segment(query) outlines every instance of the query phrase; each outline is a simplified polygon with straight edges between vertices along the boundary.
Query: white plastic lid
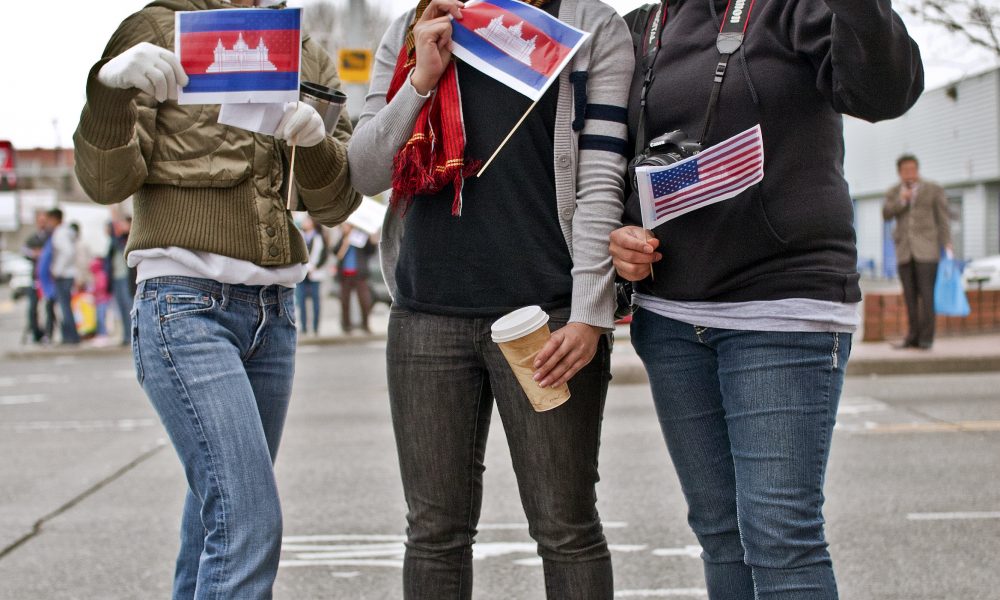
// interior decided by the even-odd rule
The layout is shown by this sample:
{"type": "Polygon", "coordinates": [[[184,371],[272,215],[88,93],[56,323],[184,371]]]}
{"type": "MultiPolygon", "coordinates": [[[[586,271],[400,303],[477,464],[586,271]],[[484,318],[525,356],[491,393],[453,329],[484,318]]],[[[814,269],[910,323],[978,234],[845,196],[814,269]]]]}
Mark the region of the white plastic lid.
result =
{"type": "Polygon", "coordinates": [[[535,331],[547,323],[549,319],[548,314],[538,306],[528,306],[512,312],[497,320],[491,327],[493,341],[497,343],[508,342],[525,336],[535,331]]]}

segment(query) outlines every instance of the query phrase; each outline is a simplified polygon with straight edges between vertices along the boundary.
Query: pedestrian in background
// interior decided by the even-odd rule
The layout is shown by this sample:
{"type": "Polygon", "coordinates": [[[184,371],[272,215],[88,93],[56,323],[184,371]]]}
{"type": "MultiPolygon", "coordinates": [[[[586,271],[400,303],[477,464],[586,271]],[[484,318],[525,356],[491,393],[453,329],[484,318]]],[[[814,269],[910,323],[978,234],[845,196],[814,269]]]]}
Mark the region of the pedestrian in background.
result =
{"type": "Polygon", "coordinates": [[[341,226],[341,237],[336,249],[337,263],[336,277],[339,284],[341,307],[341,327],[344,333],[349,333],[353,330],[351,297],[357,296],[361,318],[360,328],[365,333],[370,333],[369,318],[373,302],[371,289],[368,282],[369,270],[368,263],[374,248],[369,234],[346,223],[341,226]]]}
{"type": "MultiPolygon", "coordinates": [[[[86,102],[75,137],[76,174],[88,195],[99,203],[114,204],[134,195],[133,222],[126,249],[128,265],[137,268],[138,284],[132,322],[132,345],[136,376],[156,409],[182,463],[188,484],[181,525],[181,542],[175,569],[173,599],[270,599],[281,550],[282,514],[273,468],[291,396],[297,335],[292,288],[306,275],[307,249],[287,209],[283,187],[288,184],[291,146],[297,146],[294,176],[301,203],[320,224],[339,225],[362,201],[349,184],[346,144],[352,128],[346,111],[330,136],[319,114],[305,103],[288,102],[273,137],[218,124],[218,105],[178,105],[176,89],[189,81],[174,51],[175,12],[253,6],[253,0],[156,0],[121,23],[87,78],[86,102]]],[[[315,42],[305,37],[300,52],[301,78],[333,89],[340,87],[334,63],[315,42]]]]}
{"type": "Polygon", "coordinates": [[[919,172],[919,162],[915,156],[907,154],[898,158],[896,165],[900,182],[888,190],[883,208],[883,216],[886,221],[895,221],[893,236],[899,276],[903,289],[908,319],[908,332],[903,342],[896,348],[914,348],[929,350],[933,345],[935,330],[934,290],[939,260],[943,251],[953,258],[948,200],[943,188],[934,182],[922,179],[919,172]]]}
{"type": "Polygon", "coordinates": [[[22,254],[31,262],[32,270],[32,286],[27,299],[27,327],[35,344],[47,343],[52,340],[56,318],[55,317],[54,300],[46,298],[41,289],[39,281],[39,261],[50,235],[47,229],[47,216],[45,210],[36,210],[35,215],[35,230],[25,242],[22,248],[22,254]],[[44,326],[40,323],[39,314],[40,305],[44,312],[44,326]]]}
{"type": "Polygon", "coordinates": [[[312,306],[312,326],[314,335],[318,335],[321,310],[321,284],[325,276],[323,267],[326,263],[329,254],[324,231],[318,231],[311,217],[305,217],[302,222],[301,227],[306,245],[308,257],[307,267],[308,272],[305,278],[297,284],[295,292],[300,330],[303,334],[309,333],[309,313],[307,309],[307,300],[312,306]]]}
{"type": "Polygon", "coordinates": [[[125,252],[132,221],[132,217],[116,218],[112,220],[110,227],[108,251],[105,259],[114,302],[117,307],[121,325],[121,346],[127,346],[131,344],[132,329],[130,316],[136,285],[136,270],[128,266],[125,257],[125,252]]]}
{"type": "MultiPolygon", "coordinates": [[[[688,522],[700,542],[710,600],[833,600],[839,595],[824,531],[823,488],[833,429],[861,298],[851,197],[843,173],[843,113],[871,121],[898,117],[917,101],[924,84],[919,50],[888,0],[758,1],[668,0],[638,23],[640,67],[633,80],[629,119],[634,139],[652,140],[673,131],[707,149],[759,125],[763,142],[763,180],[731,198],[685,214],[644,231],[636,193],[628,199],[626,227],[613,233],[610,246],[620,275],[637,283],[631,340],[647,371],[660,424],[688,505],[688,522]]],[[[658,149],[645,142],[636,149],[668,163],[678,160],[679,146],[658,149]]],[[[694,164],[711,186],[713,165],[698,163],[694,164]]],[[[738,160],[746,145],[727,155],[738,160]]]]}
{"type": "Polygon", "coordinates": [[[103,345],[107,342],[106,338],[108,334],[107,323],[107,311],[112,299],[110,291],[109,282],[105,261],[99,257],[94,257],[91,261],[89,267],[90,276],[86,290],[92,298],[96,312],[96,327],[94,333],[103,345]]]}
{"type": "Polygon", "coordinates": [[[382,269],[392,296],[387,351],[389,394],[408,515],[403,595],[406,600],[472,598],[474,541],[482,502],[484,454],[494,402],[502,420],[528,523],[543,565],[546,596],[551,599],[602,600],[613,598],[612,564],[596,503],[600,429],[610,372],[609,332],[614,322],[614,277],[606,238],[620,222],[625,166],[627,87],[634,66],[627,27],[611,7],[597,0],[531,0],[530,4],[591,35],[482,177],[466,177],[474,160],[487,160],[531,105],[531,100],[450,55],[451,18],[461,19],[463,3],[452,0],[423,1],[392,24],[377,50],[371,88],[350,151],[352,181],[369,196],[393,186],[392,205],[382,230],[382,269]],[[490,332],[491,323],[509,311],[536,304],[549,313],[552,338],[538,355],[535,376],[541,387],[568,385],[573,398],[551,411],[536,414],[490,332]],[[426,125],[433,127],[434,164],[424,163],[404,149],[422,147],[426,125]]]}
{"type": "Polygon", "coordinates": [[[48,211],[47,215],[52,233],[49,242],[52,248],[52,255],[49,270],[55,285],[56,300],[60,309],[60,321],[61,343],[67,345],[79,344],[80,340],[72,307],[72,297],[76,287],[79,274],[77,267],[77,237],[72,229],[63,222],[63,212],[57,208],[48,211]]]}

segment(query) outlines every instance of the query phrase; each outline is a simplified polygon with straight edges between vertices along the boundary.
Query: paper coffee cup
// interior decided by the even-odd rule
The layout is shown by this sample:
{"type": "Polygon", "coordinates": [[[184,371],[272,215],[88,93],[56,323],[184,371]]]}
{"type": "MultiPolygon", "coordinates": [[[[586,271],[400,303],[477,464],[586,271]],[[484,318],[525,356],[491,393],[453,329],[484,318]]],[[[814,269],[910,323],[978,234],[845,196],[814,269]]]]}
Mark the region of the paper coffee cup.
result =
{"type": "Polygon", "coordinates": [[[512,312],[496,321],[491,328],[493,341],[498,344],[534,409],[539,413],[558,407],[570,398],[570,391],[566,384],[556,387],[542,388],[533,380],[534,369],[533,364],[537,355],[549,340],[551,334],[548,325],[549,315],[538,306],[530,306],[512,312]]]}

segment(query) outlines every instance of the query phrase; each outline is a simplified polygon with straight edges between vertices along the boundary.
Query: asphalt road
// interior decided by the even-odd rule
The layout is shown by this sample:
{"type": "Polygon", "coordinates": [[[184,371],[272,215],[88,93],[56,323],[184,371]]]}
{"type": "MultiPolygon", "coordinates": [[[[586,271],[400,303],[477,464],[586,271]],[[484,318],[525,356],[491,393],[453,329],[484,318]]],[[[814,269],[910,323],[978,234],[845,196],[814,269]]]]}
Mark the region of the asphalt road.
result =
{"type": "MultiPolygon", "coordinates": [[[[168,598],[183,485],[181,470],[159,424],[135,382],[127,356],[0,361],[0,555],[0,600],[168,598]]],[[[828,529],[843,599],[966,600],[1000,598],[1000,374],[848,380],[828,478],[828,529]]],[[[278,466],[285,516],[285,545],[275,595],[278,599],[399,599],[404,512],[387,407],[382,344],[301,348],[295,393],[278,466]]],[[[600,507],[614,555],[616,588],[621,598],[706,598],[696,542],[685,525],[685,507],[653,414],[649,393],[644,386],[612,386],[606,416],[601,459],[600,507]]],[[[528,537],[499,421],[496,417],[487,455],[486,498],[476,553],[476,599],[543,599],[540,562],[528,537]]]]}

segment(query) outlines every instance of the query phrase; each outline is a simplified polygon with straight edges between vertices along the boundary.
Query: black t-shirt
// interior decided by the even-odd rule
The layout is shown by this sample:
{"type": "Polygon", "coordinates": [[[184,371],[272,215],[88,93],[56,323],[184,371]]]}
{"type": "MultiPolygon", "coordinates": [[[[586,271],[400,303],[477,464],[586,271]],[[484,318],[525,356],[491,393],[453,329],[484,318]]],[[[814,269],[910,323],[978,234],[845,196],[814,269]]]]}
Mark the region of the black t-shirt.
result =
{"type": "MultiPolygon", "coordinates": [[[[452,216],[453,186],[448,186],[435,195],[415,196],[404,217],[405,227],[396,274],[398,290],[396,301],[406,309],[435,314],[471,317],[494,317],[527,305],[538,304],[546,310],[570,306],[572,291],[572,259],[559,223],[553,165],[554,129],[559,87],[554,83],[481,179],[473,175],[464,182],[462,216],[452,216]]],[[[458,73],[466,131],[466,159],[486,161],[531,104],[530,99],[465,64],[458,61],[458,73]]],[[[553,0],[544,9],[556,16],[561,1],[553,0]]]]}

